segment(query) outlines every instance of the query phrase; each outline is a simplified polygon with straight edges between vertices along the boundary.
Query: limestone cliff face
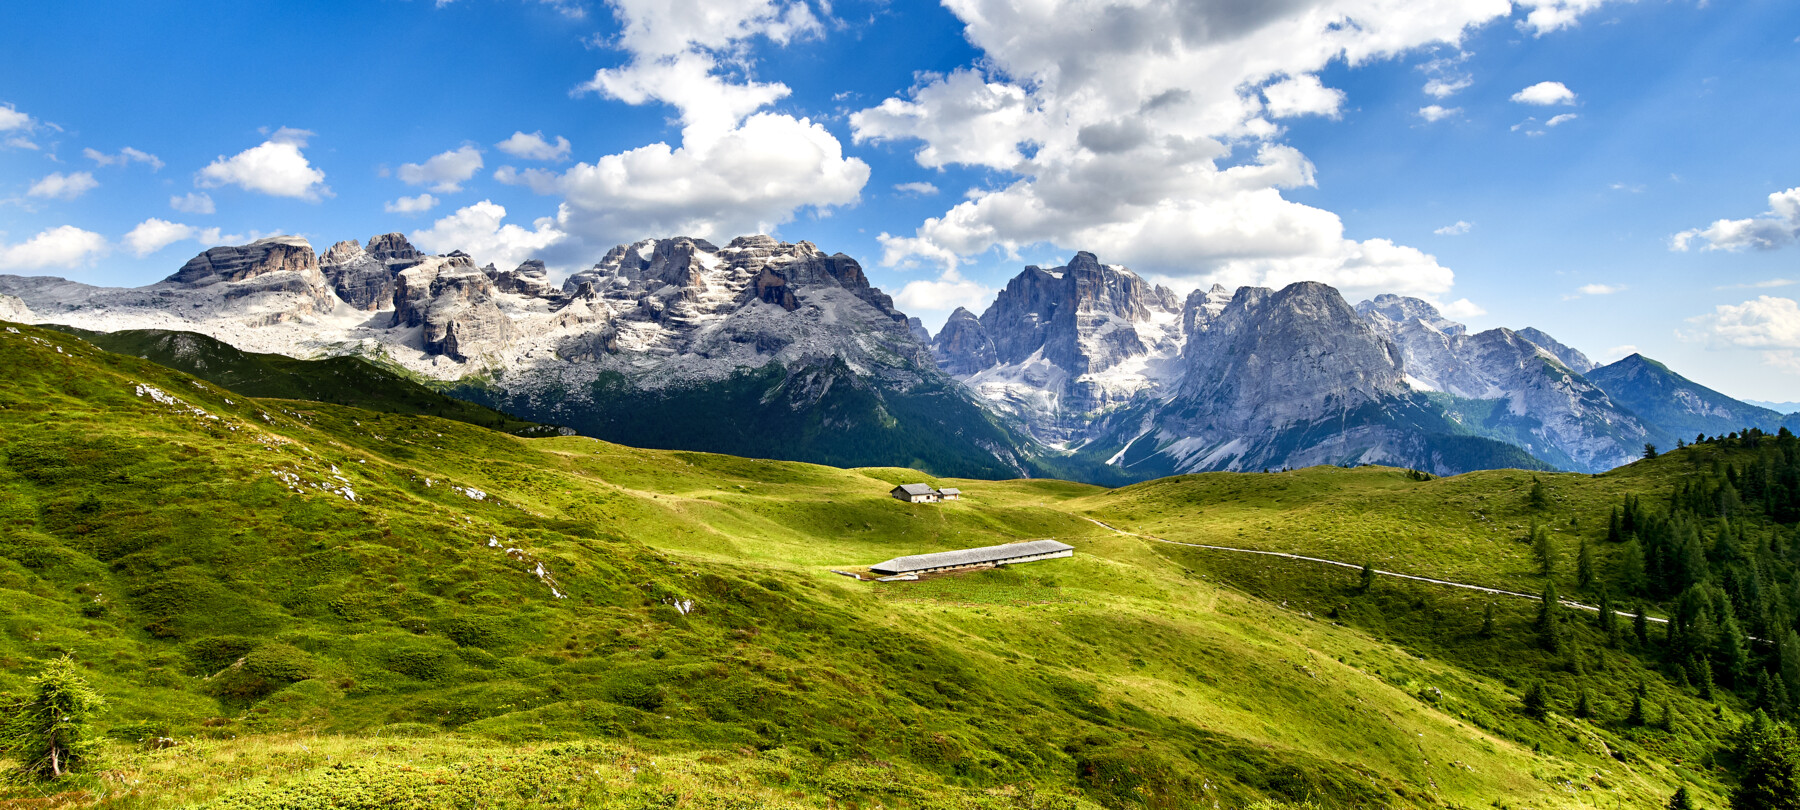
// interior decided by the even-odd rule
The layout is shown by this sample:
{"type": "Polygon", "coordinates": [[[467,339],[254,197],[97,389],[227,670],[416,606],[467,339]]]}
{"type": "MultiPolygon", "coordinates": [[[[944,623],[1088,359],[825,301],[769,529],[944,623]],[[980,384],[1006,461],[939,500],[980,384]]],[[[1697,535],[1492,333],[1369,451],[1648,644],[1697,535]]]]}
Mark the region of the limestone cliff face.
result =
{"type": "Polygon", "coordinates": [[[1639,416],[1618,405],[1599,387],[1582,375],[1595,367],[1585,356],[1536,329],[1515,331],[1501,327],[1470,335],[1463,325],[1444,318],[1435,307],[1420,299],[1386,295],[1358,304],[1358,313],[1401,348],[1409,384],[1420,390],[1444,392],[1463,399],[1503,403],[1484,420],[1537,455],[1567,467],[1595,473],[1633,460],[1652,431],[1639,416]]]}
{"type": "Polygon", "coordinates": [[[970,375],[998,364],[997,350],[977,315],[960,306],[951,315],[933,343],[933,351],[940,368],[953,375],[970,375]]]}
{"type": "Polygon", "coordinates": [[[147,289],[164,293],[165,300],[196,298],[195,307],[222,315],[235,314],[251,322],[278,322],[333,310],[338,300],[320,269],[319,259],[310,244],[302,237],[280,236],[258,240],[247,245],[215,247],[202,252],[162,282],[147,289]],[[198,295],[183,295],[191,291],[198,295]]]}
{"type": "Polygon", "coordinates": [[[1209,430],[1242,433],[1312,421],[1386,401],[1407,392],[1397,347],[1373,330],[1333,288],[1317,282],[1300,282],[1276,291],[1260,288],[1241,288],[1206,330],[1192,334],[1183,354],[1186,370],[1177,392],[1186,419],[1209,430]]]}
{"type": "Polygon", "coordinates": [[[550,283],[547,269],[544,263],[538,260],[527,260],[511,271],[497,271],[491,263],[483,269],[499,291],[533,297],[550,299],[560,297],[562,293],[559,289],[550,283]]]}
{"type": "Polygon", "coordinates": [[[422,346],[427,353],[463,361],[482,356],[496,356],[505,351],[520,333],[496,302],[496,290],[491,280],[466,254],[454,252],[445,256],[430,257],[398,274],[395,283],[395,326],[420,327],[422,346]]]}
{"type": "Polygon", "coordinates": [[[1160,387],[1176,371],[1181,341],[1181,303],[1172,291],[1146,282],[1126,268],[1101,264],[1095,255],[1081,251],[1064,266],[1047,270],[1032,265],[1011,280],[980,318],[955,316],[934,341],[934,351],[943,366],[997,408],[1021,416],[1039,437],[1049,441],[1069,440],[1098,412],[1160,387]]]}

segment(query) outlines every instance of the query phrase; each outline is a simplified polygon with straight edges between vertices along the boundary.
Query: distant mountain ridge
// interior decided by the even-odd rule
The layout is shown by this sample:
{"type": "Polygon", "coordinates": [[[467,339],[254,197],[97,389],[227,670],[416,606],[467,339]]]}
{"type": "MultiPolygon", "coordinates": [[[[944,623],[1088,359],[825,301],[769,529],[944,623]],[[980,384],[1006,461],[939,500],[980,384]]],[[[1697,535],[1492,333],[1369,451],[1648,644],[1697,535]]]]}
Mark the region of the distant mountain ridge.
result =
{"type": "Polygon", "coordinates": [[[1469,331],[1420,299],[1383,294],[1354,306],[1324,283],[1196,290],[1184,297],[1084,251],[1057,268],[1028,267],[1011,280],[982,314],[959,308],[934,337],[895,306],[851,257],[764,236],[739,237],[724,245],[681,236],[616,246],[593,266],[553,285],[541,261],[502,271],[458,251],[429,256],[396,233],[336,243],[322,255],[297,236],[206,249],[160,283],[133,289],[99,288],[57,278],[0,276],[0,317],[103,331],[142,329],[201,333],[245,351],[305,358],[357,355],[402,369],[454,396],[527,419],[625,443],[854,466],[897,465],[971,477],[1058,476],[1113,483],[1179,472],[1384,463],[1445,474],[1492,467],[1559,468],[1595,473],[1634,460],[1646,444],[1785,423],[1783,416],[1733,400],[1639,357],[1602,367],[1538,329],[1469,331]]]}
{"type": "MultiPolygon", "coordinates": [[[[1386,463],[1446,473],[1502,464],[1600,472],[1636,459],[1647,443],[1670,442],[1689,427],[1681,401],[1730,399],[1683,381],[1660,394],[1635,395],[1582,353],[1538,329],[1493,329],[1474,334],[1421,299],[1384,294],[1351,307],[1334,288],[1308,281],[1285,288],[1196,289],[1177,309],[1167,291],[1147,284],[1129,270],[1081,252],[1065,268],[1026,268],[1005,287],[984,314],[958,310],[933,342],[938,363],[996,408],[1021,418],[1038,438],[1115,466],[1162,473],[1336,464],[1386,463]]],[[[1777,423],[1739,403],[1708,424],[1712,433],[1777,423]]]]}
{"type": "Polygon", "coordinates": [[[204,251],[162,282],[137,289],[99,288],[58,279],[0,276],[0,293],[14,297],[25,319],[103,331],[131,328],[199,332],[248,351],[307,357],[366,355],[399,366],[467,400],[603,438],[670,449],[707,450],[845,465],[912,465],[955,476],[1008,477],[1062,472],[1055,459],[1005,420],[993,416],[938,369],[908,321],[850,257],[762,236],[741,237],[724,246],[687,238],[648,240],[615,248],[593,267],[553,287],[541,262],[529,261],[510,271],[478,266],[464,253],[425,255],[397,233],[338,243],[321,256],[299,237],[277,237],[204,251]]]}

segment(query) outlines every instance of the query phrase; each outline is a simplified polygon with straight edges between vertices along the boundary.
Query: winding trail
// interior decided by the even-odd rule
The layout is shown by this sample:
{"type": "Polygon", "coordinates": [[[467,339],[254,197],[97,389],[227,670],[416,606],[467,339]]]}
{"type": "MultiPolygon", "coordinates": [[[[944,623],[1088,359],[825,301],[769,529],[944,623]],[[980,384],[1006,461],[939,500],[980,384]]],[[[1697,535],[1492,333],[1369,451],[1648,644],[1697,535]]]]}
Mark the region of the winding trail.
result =
{"type": "MultiPolygon", "coordinates": [[[[1129,532],[1093,518],[1083,516],[1090,522],[1119,534],[1171,545],[1235,553],[1261,555],[1325,564],[1360,571],[1363,565],[1327,559],[1287,553],[1173,541],[1153,536],[1129,532]]],[[[1373,572],[1378,575],[1468,590],[1540,601],[1542,596],[1377,569],[1373,572]]],[[[1559,603],[1567,607],[1598,614],[1601,610],[1596,606],[1560,599],[1559,603]]],[[[1635,619],[1635,613],[1615,609],[1615,615],[1635,619]]],[[[1646,616],[1648,623],[1666,624],[1668,619],[1646,616]]]]}

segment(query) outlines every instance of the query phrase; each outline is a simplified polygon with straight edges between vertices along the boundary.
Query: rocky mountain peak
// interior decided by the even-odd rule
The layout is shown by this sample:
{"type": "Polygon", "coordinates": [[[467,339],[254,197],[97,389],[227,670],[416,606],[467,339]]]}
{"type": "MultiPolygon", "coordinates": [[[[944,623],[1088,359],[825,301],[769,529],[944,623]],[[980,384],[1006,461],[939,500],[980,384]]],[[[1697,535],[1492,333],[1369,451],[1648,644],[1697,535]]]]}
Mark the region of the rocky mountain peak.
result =
{"type": "Polygon", "coordinates": [[[394,232],[371,237],[368,241],[365,251],[378,260],[393,268],[396,273],[421,262],[428,256],[416,248],[400,233],[394,232]]]}
{"type": "Polygon", "coordinates": [[[1546,350],[1564,364],[1577,373],[1585,374],[1597,368],[1597,364],[1590,360],[1585,354],[1558,341],[1546,333],[1534,327],[1527,327],[1516,332],[1519,336],[1546,350]]]}
{"type": "Polygon", "coordinates": [[[203,287],[221,283],[240,282],[268,274],[285,272],[318,276],[319,262],[309,241],[299,236],[276,236],[258,240],[246,245],[209,248],[193,258],[162,283],[187,287],[203,287]]]}
{"type": "Polygon", "coordinates": [[[951,315],[932,343],[932,350],[940,368],[950,374],[958,376],[973,374],[996,365],[997,357],[994,345],[978,317],[966,308],[958,307],[951,315]]]}
{"type": "Polygon", "coordinates": [[[1447,335],[1465,334],[1467,330],[1464,325],[1443,317],[1434,305],[1421,299],[1390,294],[1383,294],[1357,304],[1356,310],[1362,317],[1373,319],[1378,318],[1401,325],[1416,321],[1420,325],[1430,328],[1447,335]]]}
{"type": "Polygon", "coordinates": [[[490,264],[483,271],[493,282],[497,291],[517,294],[537,298],[558,298],[564,295],[561,290],[549,283],[547,266],[541,261],[533,259],[524,261],[515,269],[508,271],[499,271],[490,264]]]}
{"type": "Polygon", "coordinates": [[[1214,283],[1208,290],[1196,289],[1189,294],[1182,307],[1182,335],[1187,336],[1207,328],[1211,321],[1219,316],[1232,300],[1232,293],[1220,284],[1214,283]]]}
{"type": "Polygon", "coordinates": [[[1184,352],[1187,372],[1180,388],[1183,401],[1191,404],[1195,428],[1205,431],[1245,431],[1312,421],[1398,396],[1406,391],[1400,354],[1393,344],[1375,331],[1333,287],[1317,282],[1298,282],[1276,291],[1252,287],[1240,288],[1210,327],[1191,336],[1184,352]]]}

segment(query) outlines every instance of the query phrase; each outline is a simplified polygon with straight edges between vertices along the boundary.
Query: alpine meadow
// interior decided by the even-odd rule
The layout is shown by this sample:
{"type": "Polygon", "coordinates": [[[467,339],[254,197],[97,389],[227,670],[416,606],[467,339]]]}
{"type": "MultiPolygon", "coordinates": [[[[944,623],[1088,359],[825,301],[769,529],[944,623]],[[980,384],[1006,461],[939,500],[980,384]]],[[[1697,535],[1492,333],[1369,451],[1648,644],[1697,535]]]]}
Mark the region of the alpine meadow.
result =
{"type": "Polygon", "coordinates": [[[1800,240],[1800,6],[1789,0],[679,0],[386,0],[353,4],[66,0],[0,7],[0,239],[0,810],[1623,810],[1800,810],[1800,240]]]}

